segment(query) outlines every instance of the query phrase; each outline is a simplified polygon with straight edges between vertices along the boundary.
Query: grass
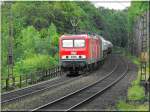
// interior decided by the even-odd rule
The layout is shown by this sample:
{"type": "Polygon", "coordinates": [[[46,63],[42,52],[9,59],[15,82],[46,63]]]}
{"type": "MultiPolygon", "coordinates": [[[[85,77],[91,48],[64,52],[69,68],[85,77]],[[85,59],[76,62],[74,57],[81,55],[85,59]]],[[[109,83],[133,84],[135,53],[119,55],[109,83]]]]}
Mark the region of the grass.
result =
{"type": "Polygon", "coordinates": [[[138,76],[137,76],[136,80],[135,80],[130,84],[133,86],[140,85],[140,72],[138,72],[138,76]]]}
{"type": "Polygon", "coordinates": [[[149,111],[149,105],[147,103],[141,104],[131,104],[127,103],[124,101],[119,101],[119,103],[117,105],[117,110],[122,111],[149,111]]]}
{"type": "Polygon", "coordinates": [[[117,104],[116,106],[117,110],[122,111],[147,111],[149,110],[149,106],[148,102],[143,103],[143,104],[135,102],[138,101],[142,101],[146,99],[146,98],[149,99],[145,96],[145,92],[143,87],[141,86],[140,85],[140,72],[138,72],[138,74],[137,79],[132,82],[131,87],[129,87],[127,95],[127,100],[128,98],[129,102],[123,101],[125,100],[120,100],[117,104]]]}
{"type": "Polygon", "coordinates": [[[145,94],[144,89],[142,86],[136,85],[134,86],[132,86],[132,87],[128,89],[128,100],[143,100],[145,98],[145,94]]]}
{"type": "Polygon", "coordinates": [[[126,53],[125,55],[130,61],[131,59],[131,62],[139,66],[140,65],[140,61],[139,58],[135,57],[137,56],[133,56],[129,53],[126,53]]]}
{"type": "Polygon", "coordinates": [[[131,85],[132,85],[128,90],[128,99],[131,100],[143,100],[145,98],[145,94],[144,89],[141,85],[140,87],[140,72],[138,72],[138,76],[137,76],[136,80],[133,81],[131,85]]]}

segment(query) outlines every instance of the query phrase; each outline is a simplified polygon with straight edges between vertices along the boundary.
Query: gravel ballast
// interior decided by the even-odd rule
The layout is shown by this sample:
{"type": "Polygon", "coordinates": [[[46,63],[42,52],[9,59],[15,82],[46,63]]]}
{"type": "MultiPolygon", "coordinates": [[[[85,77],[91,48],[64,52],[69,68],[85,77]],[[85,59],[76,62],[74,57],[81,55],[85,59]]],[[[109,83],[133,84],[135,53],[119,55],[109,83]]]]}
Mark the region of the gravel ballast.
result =
{"type": "Polygon", "coordinates": [[[125,59],[128,61],[129,66],[129,70],[127,75],[119,82],[113,87],[107,91],[103,94],[99,96],[95,99],[88,103],[84,105],[83,105],[76,110],[87,111],[94,111],[111,110],[115,110],[115,106],[118,101],[123,99],[126,98],[127,94],[128,87],[130,86],[132,81],[137,77],[137,69],[136,65],[132,64],[129,60],[125,59]]]}
{"type": "Polygon", "coordinates": [[[48,99],[52,100],[53,98],[57,98],[63,95],[68,94],[68,90],[69,92],[71,87],[73,92],[75,90],[81,88],[88,84],[92,83],[94,81],[98,79],[96,78],[100,78],[106,74],[104,73],[110,72],[114,67],[116,63],[117,62],[113,62],[115,57],[113,56],[109,56],[111,57],[106,60],[104,65],[98,70],[96,72],[82,78],[80,80],[74,81],[73,82],[66,85],[61,86],[63,87],[55,88],[54,90],[45,92],[40,95],[30,98],[27,99],[14,104],[9,105],[4,107],[1,107],[5,110],[26,110],[30,109],[29,110],[41,105],[42,104],[43,104],[49,101],[48,99]]]}

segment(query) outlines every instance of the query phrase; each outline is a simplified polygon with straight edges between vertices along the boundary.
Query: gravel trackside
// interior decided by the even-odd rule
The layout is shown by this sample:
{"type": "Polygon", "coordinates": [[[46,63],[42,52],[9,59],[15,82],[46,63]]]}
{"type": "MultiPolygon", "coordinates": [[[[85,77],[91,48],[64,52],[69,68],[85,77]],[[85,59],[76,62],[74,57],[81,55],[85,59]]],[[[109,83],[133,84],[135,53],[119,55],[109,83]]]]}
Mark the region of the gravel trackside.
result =
{"type": "Polygon", "coordinates": [[[127,92],[128,88],[131,84],[131,83],[135,78],[136,80],[137,74],[137,70],[138,72],[137,66],[133,64],[128,60],[127,59],[129,66],[129,70],[127,75],[118,83],[110,89],[103,94],[101,96],[97,97],[90,102],[85,104],[86,105],[83,105],[76,109],[76,110],[85,111],[101,111],[108,110],[106,111],[115,110],[115,104],[120,100],[126,97],[127,96],[127,92]]]}

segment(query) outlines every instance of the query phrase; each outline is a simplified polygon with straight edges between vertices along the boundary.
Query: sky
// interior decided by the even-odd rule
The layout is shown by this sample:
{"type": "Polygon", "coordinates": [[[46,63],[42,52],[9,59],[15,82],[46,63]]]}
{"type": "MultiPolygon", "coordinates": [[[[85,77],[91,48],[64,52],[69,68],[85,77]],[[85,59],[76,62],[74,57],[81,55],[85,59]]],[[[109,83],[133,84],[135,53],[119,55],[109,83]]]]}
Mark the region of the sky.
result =
{"type": "Polygon", "coordinates": [[[125,8],[130,6],[131,4],[131,0],[90,0],[95,6],[96,7],[104,7],[110,9],[118,10],[122,10],[125,9],[125,8]]]}
{"type": "MultiPolygon", "coordinates": [[[[126,9],[125,8],[130,6],[131,2],[131,0],[88,0],[91,1],[95,6],[96,7],[103,7],[111,9],[120,10],[126,9]]],[[[8,1],[6,0],[0,0],[0,4],[1,6],[1,1],[8,1]]],[[[80,0],[83,1],[85,0],[80,0]]]]}

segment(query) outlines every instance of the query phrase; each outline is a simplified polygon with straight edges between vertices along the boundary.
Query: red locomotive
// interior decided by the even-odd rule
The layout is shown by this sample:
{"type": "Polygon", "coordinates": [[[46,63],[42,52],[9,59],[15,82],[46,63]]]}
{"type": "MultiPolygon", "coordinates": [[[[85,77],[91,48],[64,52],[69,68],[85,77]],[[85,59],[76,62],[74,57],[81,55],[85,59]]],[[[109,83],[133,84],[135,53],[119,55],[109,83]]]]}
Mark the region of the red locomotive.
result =
{"type": "Polygon", "coordinates": [[[109,46],[107,41],[100,36],[98,35],[91,35],[85,34],[82,34],[78,35],[62,35],[59,40],[59,54],[61,69],[65,71],[70,71],[70,74],[76,74],[80,71],[81,71],[86,68],[88,70],[90,70],[98,66],[103,61],[107,54],[108,46],[109,46]]]}

